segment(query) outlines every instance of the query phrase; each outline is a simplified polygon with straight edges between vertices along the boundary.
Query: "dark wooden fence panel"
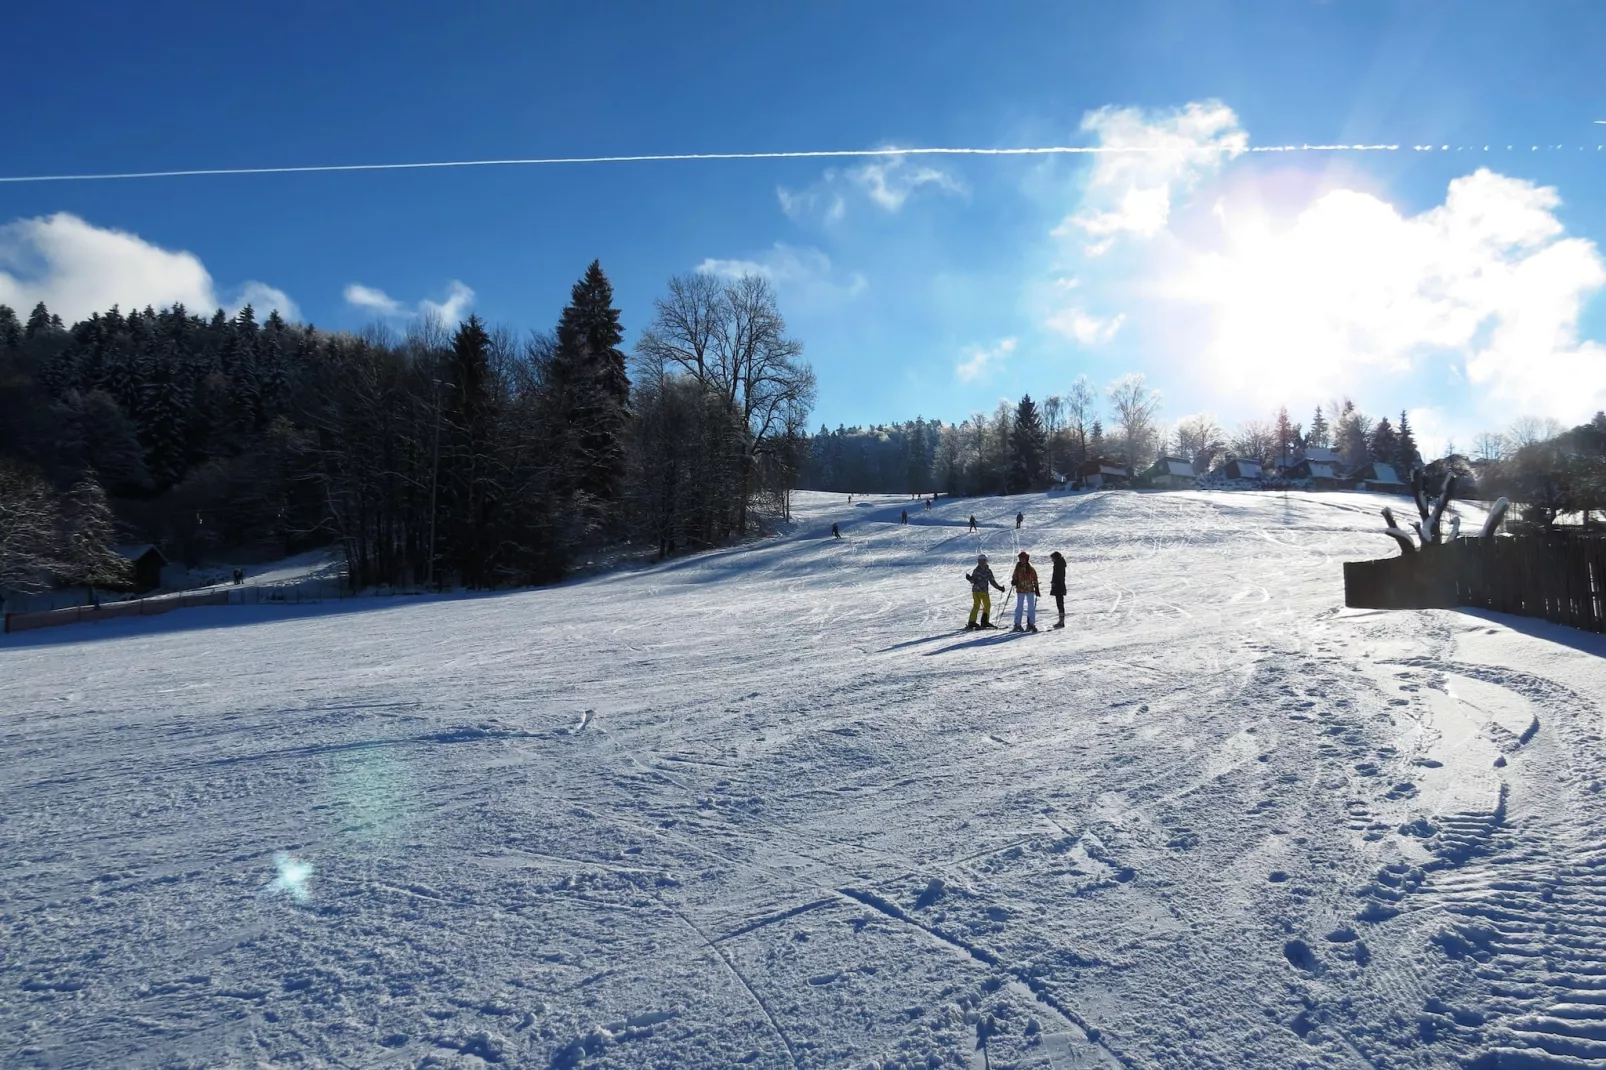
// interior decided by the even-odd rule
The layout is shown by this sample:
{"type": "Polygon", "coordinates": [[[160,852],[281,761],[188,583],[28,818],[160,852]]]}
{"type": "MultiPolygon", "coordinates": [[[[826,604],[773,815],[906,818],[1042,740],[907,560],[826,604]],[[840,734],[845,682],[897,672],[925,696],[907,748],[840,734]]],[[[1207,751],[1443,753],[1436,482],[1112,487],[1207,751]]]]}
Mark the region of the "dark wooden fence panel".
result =
{"type": "Polygon", "coordinates": [[[1584,630],[1606,633],[1606,539],[1535,535],[1489,539],[1465,538],[1418,554],[1380,560],[1344,563],[1346,606],[1387,609],[1475,607],[1503,613],[1537,617],[1584,630]]]}

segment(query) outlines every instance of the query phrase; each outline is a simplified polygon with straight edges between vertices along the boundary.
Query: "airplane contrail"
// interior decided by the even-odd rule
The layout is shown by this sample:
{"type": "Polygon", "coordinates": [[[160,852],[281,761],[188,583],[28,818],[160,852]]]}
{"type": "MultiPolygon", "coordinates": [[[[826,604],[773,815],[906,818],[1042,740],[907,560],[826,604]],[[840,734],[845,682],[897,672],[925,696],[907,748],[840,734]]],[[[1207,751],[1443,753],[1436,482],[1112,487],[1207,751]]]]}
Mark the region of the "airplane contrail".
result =
{"type": "MultiPolygon", "coordinates": [[[[1170,146],[1037,146],[993,148],[940,147],[750,152],[652,154],[579,157],[554,157],[263,167],[184,169],[149,171],[12,176],[0,176],[0,183],[25,183],[313,173],[414,170],[481,167],[538,166],[706,161],[960,155],[1001,156],[1174,153],[1176,149],[1170,146]]],[[[1250,153],[1291,152],[1378,152],[1399,150],[1399,145],[1301,144],[1247,148],[1250,153]]]]}

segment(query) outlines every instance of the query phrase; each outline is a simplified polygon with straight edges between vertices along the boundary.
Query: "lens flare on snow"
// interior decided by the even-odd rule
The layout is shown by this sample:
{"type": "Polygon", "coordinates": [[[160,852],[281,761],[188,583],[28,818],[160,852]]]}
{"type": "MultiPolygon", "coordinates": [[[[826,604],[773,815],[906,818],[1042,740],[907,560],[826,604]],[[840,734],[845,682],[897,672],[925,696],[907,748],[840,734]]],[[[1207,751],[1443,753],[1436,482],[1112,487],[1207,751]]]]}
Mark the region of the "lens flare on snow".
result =
{"type": "Polygon", "coordinates": [[[305,902],[310,896],[307,883],[313,872],[312,864],[298,860],[285,852],[275,854],[274,861],[279,875],[267,886],[270,892],[287,891],[297,902],[305,902]]]}

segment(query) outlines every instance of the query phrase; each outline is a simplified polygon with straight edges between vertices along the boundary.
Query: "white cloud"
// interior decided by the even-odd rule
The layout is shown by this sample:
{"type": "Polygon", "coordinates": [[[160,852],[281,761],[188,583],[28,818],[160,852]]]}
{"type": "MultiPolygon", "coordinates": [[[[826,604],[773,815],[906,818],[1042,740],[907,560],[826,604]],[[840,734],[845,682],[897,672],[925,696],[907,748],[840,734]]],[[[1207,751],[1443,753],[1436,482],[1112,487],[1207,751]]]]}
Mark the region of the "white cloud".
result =
{"type": "Polygon", "coordinates": [[[821,220],[829,224],[837,223],[845,216],[846,206],[845,198],[838,192],[829,188],[829,184],[835,177],[834,170],[826,170],[825,182],[800,191],[793,191],[783,187],[777,187],[777,196],[784,213],[795,221],[801,221],[818,216],[821,220]]]}
{"type": "Polygon", "coordinates": [[[235,313],[247,305],[251,305],[259,321],[272,311],[277,311],[282,318],[294,322],[301,318],[298,307],[283,290],[258,281],[247,281],[231,304],[230,312],[235,313]]]}
{"type": "Polygon", "coordinates": [[[973,348],[967,358],[957,365],[955,369],[956,378],[962,382],[971,382],[988,374],[995,368],[1003,363],[1010,354],[1015,350],[1017,343],[1014,337],[1002,339],[990,348],[973,348]]]}
{"type": "Polygon", "coordinates": [[[443,324],[451,325],[461,321],[466,311],[471,307],[475,297],[474,291],[463,282],[453,279],[450,284],[447,298],[439,303],[425,299],[418,304],[423,314],[436,316],[443,324]]]}
{"type": "Polygon", "coordinates": [[[61,212],[47,217],[20,219],[0,227],[0,303],[24,311],[41,301],[69,323],[116,305],[126,308],[161,307],[179,303],[199,313],[227,306],[234,310],[249,302],[261,313],[275,308],[288,318],[298,318],[296,306],[283,291],[254,280],[245,283],[233,301],[220,300],[210,273],[192,252],[166,250],[130,232],[97,227],[70,213],[61,212]]]}
{"type": "Polygon", "coordinates": [[[1286,225],[1274,227],[1260,212],[1229,210],[1222,215],[1223,243],[1217,252],[1181,246],[1172,295],[1204,305],[1215,322],[1207,356],[1228,387],[1265,394],[1269,385],[1310,395],[1352,386],[1358,374],[1401,374],[1435,358],[1448,359],[1491,415],[1503,412],[1532,412],[1574,422],[1606,404],[1606,346],[1579,337],[1579,315],[1585,299],[1606,285],[1606,267],[1594,242],[1564,234],[1556,190],[1482,169],[1451,181],[1444,204],[1410,217],[1375,195],[1344,188],[1325,192],[1286,225]]]}
{"type": "Polygon", "coordinates": [[[839,278],[829,257],[821,250],[811,247],[797,247],[778,242],[766,253],[756,259],[729,259],[707,258],[697,266],[696,271],[725,278],[736,278],[748,274],[759,275],[769,279],[783,294],[813,305],[835,304],[856,298],[866,290],[869,281],[861,273],[855,272],[839,278]]]}
{"type": "Polygon", "coordinates": [[[847,200],[842,189],[857,189],[886,213],[897,214],[915,193],[925,186],[951,195],[966,196],[970,192],[963,182],[946,171],[928,164],[911,164],[905,156],[887,156],[844,172],[833,168],[825,170],[818,182],[802,190],[777,187],[777,197],[784,213],[795,221],[819,220],[827,224],[839,223],[847,213],[847,200]]]}
{"type": "Polygon", "coordinates": [[[398,318],[417,316],[429,316],[437,319],[449,328],[460,322],[474,301],[475,292],[463,282],[453,279],[450,284],[446,298],[439,302],[423,298],[414,306],[405,305],[390,296],[383,290],[358,283],[349,284],[344,291],[344,298],[348,304],[383,317],[398,318]]]}
{"type": "Polygon", "coordinates": [[[1091,315],[1079,307],[1069,307],[1056,312],[1048,318],[1045,325],[1086,347],[1112,340],[1126,319],[1121,313],[1108,318],[1099,318],[1091,315]]]}
{"type": "Polygon", "coordinates": [[[969,192],[965,186],[948,173],[930,165],[909,165],[906,157],[894,156],[884,158],[848,172],[849,178],[866,192],[870,199],[880,207],[890,213],[898,212],[913,193],[923,186],[930,185],[943,192],[961,196],[969,192]]]}
{"type": "Polygon", "coordinates": [[[1169,221],[1174,193],[1188,190],[1248,148],[1247,137],[1232,110],[1218,101],[1193,102],[1179,110],[1151,116],[1136,108],[1104,108],[1084,116],[1082,130],[1096,134],[1099,146],[1115,149],[1144,149],[1140,152],[1113,152],[1097,156],[1078,210],[1065,218],[1054,233],[1062,237],[1079,233],[1093,239],[1084,250],[1091,256],[1103,255],[1123,234],[1149,239],[1164,231],[1169,221]]]}
{"type": "Polygon", "coordinates": [[[344,299],[351,305],[388,316],[406,315],[405,311],[400,304],[381,290],[360,284],[354,283],[347,286],[344,292],[344,299]]]}

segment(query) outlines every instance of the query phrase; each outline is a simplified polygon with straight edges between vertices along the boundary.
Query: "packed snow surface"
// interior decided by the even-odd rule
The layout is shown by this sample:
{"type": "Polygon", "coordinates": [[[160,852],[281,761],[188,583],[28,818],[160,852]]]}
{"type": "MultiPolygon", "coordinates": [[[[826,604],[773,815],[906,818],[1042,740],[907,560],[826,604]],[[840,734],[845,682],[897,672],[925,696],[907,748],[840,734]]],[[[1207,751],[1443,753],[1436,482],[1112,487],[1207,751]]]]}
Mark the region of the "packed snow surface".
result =
{"type": "Polygon", "coordinates": [[[319,607],[226,607],[11,636],[0,642],[0,1065],[11,1067],[1257,1067],[1606,1066],[1606,800],[1601,793],[1606,665],[1596,638],[1530,621],[1469,613],[1344,611],[1340,562],[1393,554],[1372,494],[1116,493],[939,502],[803,494],[793,528],[768,541],[543,590],[472,597],[356,600],[319,607]],[[1054,632],[1052,598],[1039,603],[1040,635],[962,631],[977,550],[1007,579],[1018,539],[1047,582],[1050,549],[1069,558],[1068,628],[1054,632]]]}

